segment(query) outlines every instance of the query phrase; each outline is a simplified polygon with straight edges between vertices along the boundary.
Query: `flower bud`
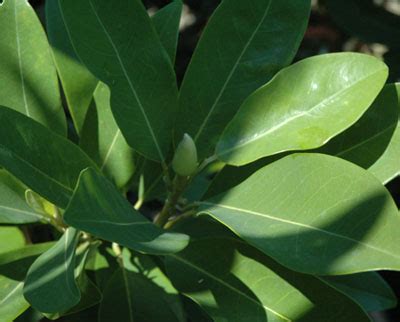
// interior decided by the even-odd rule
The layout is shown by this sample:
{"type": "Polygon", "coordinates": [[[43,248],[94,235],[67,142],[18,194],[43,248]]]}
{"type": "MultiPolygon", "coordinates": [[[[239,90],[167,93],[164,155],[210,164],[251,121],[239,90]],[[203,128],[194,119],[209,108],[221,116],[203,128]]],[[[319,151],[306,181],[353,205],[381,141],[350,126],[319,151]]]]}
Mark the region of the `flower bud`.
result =
{"type": "Polygon", "coordinates": [[[181,176],[189,176],[193,174],[196,170],[198,165],[197,156],[197,152],[195,144],[192,138],[188,134],[184,134],[183,138],[176,149],[172,163],[172,166],[175,172],[176,173],[181,176]]]}

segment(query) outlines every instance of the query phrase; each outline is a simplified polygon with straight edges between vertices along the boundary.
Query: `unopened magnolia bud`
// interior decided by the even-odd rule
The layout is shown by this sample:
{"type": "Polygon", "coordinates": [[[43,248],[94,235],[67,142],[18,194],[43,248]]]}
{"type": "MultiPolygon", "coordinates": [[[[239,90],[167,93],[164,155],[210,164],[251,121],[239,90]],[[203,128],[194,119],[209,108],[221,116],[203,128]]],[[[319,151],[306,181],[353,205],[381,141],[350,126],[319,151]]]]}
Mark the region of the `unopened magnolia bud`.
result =
{"type": "Polygon", "coordinates": [[[189,176],[193,174],[196,170],[198,165],[197,156],[197,152],[195,144],[192,138],[188,134],[184,134],[183,138],[176,149],[172,163],[172,166],[175,172],[176,173],[181,176],[189,176]]]}

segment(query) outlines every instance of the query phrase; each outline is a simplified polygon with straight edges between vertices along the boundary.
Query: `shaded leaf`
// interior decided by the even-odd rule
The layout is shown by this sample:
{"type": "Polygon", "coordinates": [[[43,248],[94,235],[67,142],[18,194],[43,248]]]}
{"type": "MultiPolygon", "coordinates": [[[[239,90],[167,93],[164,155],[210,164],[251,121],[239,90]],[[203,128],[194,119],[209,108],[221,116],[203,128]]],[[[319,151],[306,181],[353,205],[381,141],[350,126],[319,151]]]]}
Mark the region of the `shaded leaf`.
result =
{"type": "Polygon", "coordinates": [[[38,121],[59,134],[66,135],[66,121],[61,103],[57,76],[46,35],[35,12],[26,0],[4,0],[0,7],[0,54],[2,58],[0,62],[0,104],[16,110],[38,121]]]}
{"type": "Polygon", "coordinates": [[[261,321],[307,321],[311,322],[320,321],[370,321],[360,307],[325,284],[315,277],[290,271],[279,265],[255,249],[237,239],[219,225],[205,220],[194,219],[181,225],[178,230],[191,235],[191,242],[187,248],[180,253],[166,256],[165,260],[167,272],[176,288],[194,300],[216,321],[261,321]]]}
{"type": "Polygon", "coordinates": [[[74,47],[81,60],[94,75],[109,86],[111,90],[111,105],[115,119],[130,146],[147,157],[159,161],[164,161],[166,152],[169,148],[172,134],[172,128],[177,102],[177,87],[174,73],[171,63],[165,50],[162,46],[158,36],[142,3],[138,0],[124,0],[116,3],[105,0],[92,0],[83,2],[79,0],[60,0],[61,7],[66,25],[74,47]],[[85,20],[85,24],[80,23],[85,20]]]}
{"type": "Polygon", "coordinates": [[[176,139],[179,141],[183,134],[187,133],[193,137],[197,145],[200,161],[211,154],[224,128],[235,114],[245,98],[260,86],[270,80],[275,73],[291,62],[297,50],[304,33],[307,24],[310,7],[310,1],[251,0],[247,1],[237,0],[224,0],[218,7],[209,21],[204,31],[187,70],[180,91],[180,104],[177,122],[176,139]]]}
{"type": "Polygon", "coordinates": [[[224,162],[234,165],[242,165],[270,155],[285,151],[310,149],[320,147],[332,138],[349,127],[358,120],[371,104],[382,88],[388,75],[388,71],[386,65],[374,57],[355,53],[336,53],[312,57],[301,61],[281,71],[267,84],[255,92],[244,102],[239,111],[225,130],[216,148],[216,155],[224,162]]]}
{"type": "Polygon", "coordinates": [[[388,284],[386,283],[384,279],[374,272],[363,273],[340,276],[328,276],[323,278],[323,280],[355,301],[367,312],[382,311],[395,307],[397,303],[397,300],[395,295],[388,284]]]}
{"type": "Polygon", "coordinates": [[[97,167],[86,154],[75,145],[66,139],[52,132],[38,123],[27,117],[10,109],[4,107],[0,107],[0,139],[0,165],[2,166],[25,184],[45,198],[60,207],[65,208],[68,202],[81,170],[90,166],[97,167]]]}
{"type": "Polygon", "coordinates": [[[68,228],[59,241],[50,249],[44,253],[33,263],[28,272],[24,287],[24,296],[32,306],[41,312],[52,313],[63,312],[73,307],[80,301],[81,295],[75,280],[74,272],[75,266],[75,248],[78,240],[79,232],[73,228],[68,228]]]}
{"type": "Polygon", "coordinates": [[[348,274],[370,270],[389,269],[400,270],[400,257],[398,245],[400,241],[400,237],[396,230],[400,223],[397,208],[388,192],[377,179],[366,171],[348,162],[335,157],[319,154],[295,154],[286,157],[267,166],[258,171],[241,184],[226,192],[204,202],[200,210],[211,215],[226,225],[242,238],[282,264],[294,270],[313,274],[330,275],[348,274]]]}
{"type": "Polygon", "coordinates": [[[88,109],[95,89],[98,84],[98,80],[94,77],[80,61],[76,54],[72,45],[66,28],[62,16],[60,8],[59,0],[45,1],[46,11],[46,24],[49,41],[51,45],[57,69],[71,116],[76,130],[80,134],[86,115],[88,109]]]}
{"type": "Polygon", "coordinates": [[[82,172],[77,186],[71,201],[64,215],[64,219],[67,224],[92,234],[106,240],[112,241],[132,249],[148,253],[157,254],[161,254],[179,251],[187,245],[188,239],[187,235],[166,232],[148,220],[133,208],[116,189],[109,181],[99,175],[93,169],[89,169],[82,172]]]}

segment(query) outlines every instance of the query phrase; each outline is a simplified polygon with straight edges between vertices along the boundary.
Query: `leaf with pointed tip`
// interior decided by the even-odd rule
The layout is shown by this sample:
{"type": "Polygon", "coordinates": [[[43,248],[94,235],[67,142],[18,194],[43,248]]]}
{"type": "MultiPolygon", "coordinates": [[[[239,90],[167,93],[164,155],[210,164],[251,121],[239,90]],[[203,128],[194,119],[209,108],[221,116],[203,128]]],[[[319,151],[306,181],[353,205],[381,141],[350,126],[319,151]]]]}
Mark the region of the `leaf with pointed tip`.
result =
{"type": "Polygon", "coordinates": [[[67,224],[109,241],[112,241],[129,248],[146,253],[157,254],[161,254],[177,252],[184,248],[188,242],[188,238],[186,235],[167,232],[155,225],[135,210],[113,185],[109,181],[102,177],[90,168],[82,172],[73,196],[69,205],[64,215],[64,219],[67,224]]]}
{"type": "Polygon", "coordinates": [[[334,275],[347,274],[371,270],[388,269],[400,270],[400,237],[396,230],[400,223],[397,207],[388,192],[372,174],[347,161],[331,156],[319,154],[293,154],[262,168],[241,184],[213,198],[203,202],[200,212],[209,214],[226,225],[239,236],[287,267],[297,271],[320,275],[334,275]]]}
{"type": "Polygon", "coordinates": [[[41,221],[47,221],[46,217],[29,207],[25,200],[25,188],[19,181],[4,170],[0,170],[0,223],[5,224],[18,224],[31,223],[41,221]]]}
{"type": "Polygon", "coordinates": [[[218,7],[209,21],[204,31],[187,70],[180,90],[179,115],[177,119],[176,138],[178,142],[184,133],[190,134],[195,141],[198,149],[199,159],[203,159],[211,154],[223,130],[238,110],[240,105],[246,97],[259,87],[267,82],[282,68],[291,62],[297,50],[306,28],[310,9],[310,1],[252,0],[225,0],[218,7]]]}
{"type": "Polygon", "coordinates": [[[0,254],[9,252],[10,251],[20,248],[25,245],[25,238],[22,232],[18,227],[8,226],[0,226],[0,254]]]}
{"type": "Polygon", "coordinates": [[[0,54],[1,58],[0,63],[0,104],[16,110],[38,121],[59,134],[66,135],[66,121],[61,103],[57,76],[46,35],[35,12],[26,0],[5,0],[0,6],[0,54]]]}
{"type": "Polygon", "coordinates": [[[378,273],[372,272],[340,276],[328,276],[321,278],[326,282],[333,287],[349,297],[359,304],[366,312],[383,311],[395,307],[397,303],[396,297],[390,287],[378,273]]]}
{"type": "Polygon", "coordinates": [[[94,91],[98,83],[98,81],[87,69],[80,61],[76,54],[72,45],[66,28],[62,16],[60,8],[59,0],[52,0],[45,3],[46,17],[46,24],[49,41],[52,48],[56,67],[63,88],[70,113],[77,133],[80,134],[94,91]]]}
{"type": "Polygon", "coordinates": [[[166,256],[165,261],[167,273],[176,288],[199,304],[215,321],[239,321],[243,322],[264,321],[322,321],[326,322],[347,321],[370,321],[366,315],[359,306],[315,277],[291,271],[283,267],[252,247],[237,239],[215,222],[207,222],[203,217],[186,222],[176,230],[189,234],[192,238],[189,246],[180,253],[166,256]]]}
{"type": "Polygon", "coordinates": [[[111,105],[115,119],[129,145],[140,153],[151,159],[158,161],[164,161],[171,142],[173,125],[177,103],[177,85],[172,65],[164,48],[141,1],[137,0],[124,0],[116,2],[111,2],[107,0],[91,0],[83,2],[79,0],[60,0],[63,17],[74,47],[81,60],[94,75],[109,86],[111,90],[111,105]],[[80,23],[85,20],[85,24],[80,23]]]}
{"type": "Polygon", "coordinates": [[[50,249],[37,258],[30,268],[25,281],[24,290],[24,296],[33,307],[41,312],[52,313],[63,312],[73,307],[80,301],[81,295],[75,279],[74,271],[75,267],[75,248],[78,241],[79,232],[73,228],[68,228],[64,234],[56,244],[50,249]]]}
{"type": "Polygon", "coordinates": [[[98,165],[101,171],[119,187],[125,186],[131,178],[135,170],[135,154],[133,150],[127,143],[113,117],[110,105],[110,92],[106,84],[100,82],[94,93],[94,102],[96,103],[89,108],[81,133],[80,145],[83,150],[87,152],[98,165]]]}
{"type": "Polygon", "coordinates": [[[394,134],[399,122],[400,104],[400,85],[389,84],[385,86],[370,108],[366,112],[353,126],[334,138],[320,149],[317,152],[334,155],[352,162],[366,169],[368,169],[384,183],[387,182],[398,174],[400,170],[400,163],[398,159],[389,158],[386,162],[380,159],[391,144],[399,147],[395,142],[397,135],[394,134]],[[384,163],[385,169],[378,164],[384,163]]]}
{"type": "Polygon", "coordinates": [[[178,39],[179,32],[179,28],[183,4],[181,0],[174,0],[173,2],[165,6],[156,12],[152,17],[152,21],[157,32],[159,36],[161,42],[168,54],[172,65],[174,65],[175,61],[178,39]]]}
{"type": "Polygon", "coordinates": [[[310,149],[320,147],[332,138],[349,127],[358,120],[368,108],[383,87],[388,74],[387,66],[379,60],[371,56],[355,53],[336,53],[317,56],[305,59],[279,72],[270,82],[253,93],[242,105],[238,112],[225,130],[216,148],[216,155],[224,162],[234,165],[243,165],[264,157],[285,151],[310,149]]]}
{"type": "Polygon", "coordinates": [[[45,244],[41,244],[31,245],[8,252],[0,255],[0,313],[1,321],[10,322],[16,318],[29,307],[29,303],[25,299],[23,295],[23,287],[26,274],[30,266],[37,256],[47,250],[53,243],[47,243],[45,244]]]}
{"type": "Polygon", "coordinates": [[[31,119],[13,110],[0,106],[0,166],[2,166],[29,187],[51,202],[62,208],[66,207],[71,196],[77,180],[81,171],[89,166],[96,167],[92,160],[77,146],[65,138],[58,135],[31,119]]]}

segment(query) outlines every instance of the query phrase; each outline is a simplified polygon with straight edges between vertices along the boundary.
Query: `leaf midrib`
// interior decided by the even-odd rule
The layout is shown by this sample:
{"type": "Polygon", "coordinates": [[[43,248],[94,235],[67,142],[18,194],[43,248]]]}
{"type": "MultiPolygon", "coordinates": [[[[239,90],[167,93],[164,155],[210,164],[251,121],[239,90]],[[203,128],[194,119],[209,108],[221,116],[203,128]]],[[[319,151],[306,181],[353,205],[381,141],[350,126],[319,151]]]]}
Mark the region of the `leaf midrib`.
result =
{"type": "Polygon", "coordinates": [[[281,318],[289,322],[291,322],[291,320],[287,317],[279,313],[268,307],[263,305],[259,302],[250,297],[246,294],[234,287],[224,281],[218,277],[212,274],[198,266],[189,261],[185,260],[185,259],[174,254],[167,255],[187,265],[205,275],[219,283],[234,292],[240,295],[258,306],[260,306],[264,309],[281,318]]]}
{"type": "Polygon", "coordinates": [[[375,77],[376,74],[380,73],[385,69],[380,69],[367,76],[352,83],[350,86],[346,87],[324,99],[310,109],[305,111],[302,111],[294,116],[286,119],[282,122],[274,126],[256,137],[251,137],[250,139],[244,140],[241,144],[237,144],[230,148],[217,153],[218,157],[226,154],[253,143],[253,142],[257,141],[283,127],[290,123],[294,120],[305,116],[311,114],[315,110],[324,105],[326,102],[331,100],[336,97],[344,94],[358,84],[367,80],[371,78],[375,77]]]}
{"type": "Polygon", "coordinates": [[[88,0],[88,1],[93,12],[104,33],[105,34],[113,49],[126,79],[137,103],[145,121],[147,127],[153,140],[156,147],[158,153],[162,161],[164,161],[164,156],[161,150],[154,132],[141,101],[135,89],[127,71],[124,64],[119,52],[110,35],[108,31],[104,25],[97,11],[92,2],[92,0],[88,0]]]}
{"type": "Polygon", "coordinates": [[[273,0],[270,0],[260,21],[251,35],[248,41],[243,48],[231,70],[219,93],[210,109],[194,138],[195,143],[197,141],[204,129],[209,119],[213,113],[226,88],[237,68],[240,62],[254,38],[267,16],[273,0]]]}
{"type": "MultiPolygon", "coordinates": [[[[257,216],[284,223],[291,225],[305,228],[311,230],[317,231],[337,238],[346,240],[381,253],[400,260],[400,256],[397,256],[380,248],[371,245],[344,235],[342,235],[313,226],[308,225],[303,223],[297,222],[291,220],[280,218],[270,215],[254,211],[236,207],[222,204],[217,204],[209,202],[199,202],[201,204],[218,208],[223,208],[234,211],[245,213],[252,215],[257,216]]],[[[212,213],[212,210],[207,210],[207,209],[202,212],[207,213],[215,217],[220,217],[212,213]]]]}
{"type": "Polygon", "coordinates": [[[24,282],[19,282],[21,283],[18,283],[12,291],[5,297],[0,301],[0,305],[4,304],[18,289],[24,285],[24,282]]]}

